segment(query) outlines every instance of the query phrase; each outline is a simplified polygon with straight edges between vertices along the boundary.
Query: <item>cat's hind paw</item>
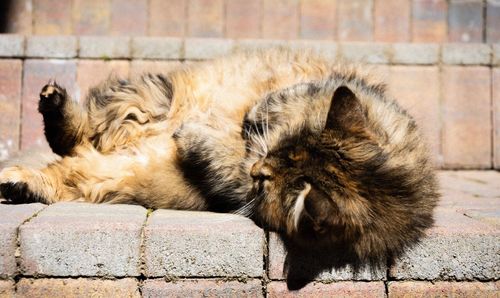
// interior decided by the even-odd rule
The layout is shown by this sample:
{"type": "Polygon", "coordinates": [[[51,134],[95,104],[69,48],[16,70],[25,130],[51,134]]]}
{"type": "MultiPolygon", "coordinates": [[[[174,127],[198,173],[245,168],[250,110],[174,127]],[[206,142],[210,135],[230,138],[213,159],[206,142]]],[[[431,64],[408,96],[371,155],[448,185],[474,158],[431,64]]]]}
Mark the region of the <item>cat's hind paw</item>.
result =
{"type": "Polygon", "coordinates": [[[40,99],[38,107],[39,113],[43,113],[55,111],[61,108],[64,104],[67,99],[67,93],[65,89],[61,87],[55,82],[51,82],[43,87],[40,94],[40,99]]]}
{"type": "Polygon", "coordinates": [[[10,168],[6,168],[0,172],[0,193],[2,197],[6,199],[8,203],[17,204],[29,203],[34,202],[40,202],[44,199],[38,195],[34,192],[30,190],[29,185],[23,177],[22,170],[18,167],[12,167],[10,168]]]}

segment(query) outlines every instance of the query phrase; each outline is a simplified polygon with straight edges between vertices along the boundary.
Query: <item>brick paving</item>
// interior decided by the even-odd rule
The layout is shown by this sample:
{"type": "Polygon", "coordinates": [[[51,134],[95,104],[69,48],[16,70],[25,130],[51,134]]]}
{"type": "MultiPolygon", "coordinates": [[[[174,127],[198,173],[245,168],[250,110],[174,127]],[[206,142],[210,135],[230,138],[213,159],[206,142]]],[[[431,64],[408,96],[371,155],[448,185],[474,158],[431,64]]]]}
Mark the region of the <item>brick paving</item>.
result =
{"type": "MultiPolygon", "coordinates": [[[[310,282],[298,290],[291,291],[287,288],[294,286],[283,272],[287,255],[276,234],[267,235],[249,220],[235,215],[169,210],[158,210],[148,214],[143,207],[122,205],[93,205],[82,203],[63,203],[47,206],[40,204],[16,205],[0,205],[0,239],[3,249],[0,253],[0,297],[54,296],[63,293],[68,296],[90,296],[101,292],[130,297],[152,297],[171,295],[218,297],[222,296],[255,297],[302,297],[339,295],[354,297],[404,297],[410,294],[420,296],[497,297],[500,293],[500,215],[498,211],[500,204],[500,173],[493,171],[440,171],[439,176],[443,197],[436,211],[436,224],[421,243],[409,251],[388,270],[382,268],[378,271],[364,269],[354,275],[351,268],[332,269],[321,272],[310,282]]],[[[305,272],[328,256],[316,256],[311,259],[304,258],[300,268],[305,272]]]]}

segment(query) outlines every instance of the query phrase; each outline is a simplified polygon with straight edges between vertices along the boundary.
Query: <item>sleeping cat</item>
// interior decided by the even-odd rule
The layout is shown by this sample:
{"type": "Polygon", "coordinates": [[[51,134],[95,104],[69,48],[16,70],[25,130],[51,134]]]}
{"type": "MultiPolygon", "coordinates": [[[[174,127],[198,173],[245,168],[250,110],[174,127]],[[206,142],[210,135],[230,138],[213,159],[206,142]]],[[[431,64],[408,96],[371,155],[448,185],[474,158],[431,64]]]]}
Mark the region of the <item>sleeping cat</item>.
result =
{"type": "MultiPolygon", "coordinates": [[[[224,139],[224,145],[212,151],[232,164],[236,164],[245,157],[245,141],[241,136],[244,115],[268,93],[307,80],[315,80],[326,76],[333,64],[315,55],[275,49],[266,51],[237,54],[231,57],[178,68],[166,75],[147,75],[130,81],[111,79],[91,89],[82,106],[73,101],[62,87],[52,83],[44,87],[40,95],[39,110],[43,116],[47,141],[52,149],[60,158],[39,169],[18,165],[3,169],[0,173],[0,191],[7,200],[14,202],[38,201],[49,204],[54,202],[79,200],[97,203],[132,203],[154,208],[166,208],[223,211],[233,211],[245,204],[244,196],[233,196],[233,191],[229,189],[222,190],[211,186],[207,191],[202,185],[191,183],[196,176],[204,173],[190,172],[183,165],[174,137],[182,126],[197,125],[211,128],[217,131],[217,136],[224,139]]],[[[226,181],[238,181],[242,173],[221,172],[220,178],[226,181]]],[[[243,178],[244,186],[249,178],[243,178]]],[[[203,135],[209,131],[198,131],[203,135]]]]}
{"type": "Polygon", "coordinates": [[[245,54],[176,70],[166,75],[147,75],[135,81],[110,80],[90,90],[84,108],[72,101],[62,87],[50,83],[41,91],[39,109],[44,118],[45,134],[53,151],[63,157],[40,170],[21,167],[6,168],[0,174],[0,190],[9,201],[38,201],[49,203],[70,200],[80,200],[93,202],[132,203],[154,208],[168,208],[238,212],[251,217],[262,226],[285,234],[299,244],[310,244],[312,240],[318,246],[344,242],[361,259],[380,259],[388,254],[395,255],[421,237],[424,230],[432,225],[432,212],[437,199],[435,179],[425,146],[411,117],[386,96],[383,86],[354,67],[336,66],[313,55],[274,50],[250,54],[245,54]]]}
{"type": "Polygon", "coordinates": [[[182,127],[176,136],[182,167],[189,173],[199,173],[190,181],[209,192],[218,193],[231,190],[232,196],[248,202],[239,212],[252,218],[263,227],[284,234],[296,244],[306,247],[343,247],[346,253],[363,262],[377,262],[389,256],[397,256],[407,247],[417,242],[433,223],[433,211],[438,199],[436,180],[425,144],[413,119],[385,94],[384,85],[377,83],[354,68],[337,66],[327,78],[298,84],[271,93],[248,112],[244,121],[242,135],[247,141],[247,153],[244,159],[235,161],[225,157],[231,149],[224,146],[225,138],[216,132],[219,128],[189,124],[182,127]],[[222,179],[227,175],[233,179],[222,179]]]}

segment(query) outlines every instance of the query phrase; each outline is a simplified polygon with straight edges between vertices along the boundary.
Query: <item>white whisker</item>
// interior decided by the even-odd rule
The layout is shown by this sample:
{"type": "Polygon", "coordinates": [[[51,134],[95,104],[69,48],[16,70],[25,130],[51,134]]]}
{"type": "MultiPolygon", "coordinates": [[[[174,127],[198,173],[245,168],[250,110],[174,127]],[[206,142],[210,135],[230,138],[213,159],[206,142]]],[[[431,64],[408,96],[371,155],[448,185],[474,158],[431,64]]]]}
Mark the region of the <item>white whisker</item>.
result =
{"type": "Polygon", "coordinates": [[[265,156],[264,155],[261,151],[256,150],[249,146],[247,146],[247,150],[249,150],[254,153],[260,156],[261,157],[265,156]]]}
{"type": "Polygon", "coordinates": [[[253,199],[247,203],[243,206],[234,212],[232,213],[235,214],[240,215],[248,217],[252,215],[253,211],[253,207],[254,199],[253,199]]]}

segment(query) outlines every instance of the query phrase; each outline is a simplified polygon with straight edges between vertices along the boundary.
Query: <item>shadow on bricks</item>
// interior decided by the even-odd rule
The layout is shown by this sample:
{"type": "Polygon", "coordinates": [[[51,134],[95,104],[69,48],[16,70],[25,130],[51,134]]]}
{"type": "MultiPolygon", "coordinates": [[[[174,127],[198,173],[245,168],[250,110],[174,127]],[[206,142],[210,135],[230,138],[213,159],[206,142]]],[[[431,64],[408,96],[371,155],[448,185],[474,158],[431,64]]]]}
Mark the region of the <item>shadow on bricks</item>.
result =
{"type": "Polygon", "coordinates": [[[280,236],[282,242],[286,250],[286,254],[283,266],[283,274],[286,278],[287,286],[289,290],[297,290],[301,289],[311,282],[317,279],[319,275],[325,272],[335,272],[350,271],[354,280],[361,279],[366,275],[366,271],[369,270],[370,274],[374,276],[385,266],[385,260],[379,261],[375,261],[369,264],[363,263],[356,257],[354,253],[349,253],[350,249],[348,244],[338,244],[326,247],[305,249],[294,244],[284,236],[280,236]]]}

